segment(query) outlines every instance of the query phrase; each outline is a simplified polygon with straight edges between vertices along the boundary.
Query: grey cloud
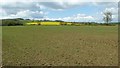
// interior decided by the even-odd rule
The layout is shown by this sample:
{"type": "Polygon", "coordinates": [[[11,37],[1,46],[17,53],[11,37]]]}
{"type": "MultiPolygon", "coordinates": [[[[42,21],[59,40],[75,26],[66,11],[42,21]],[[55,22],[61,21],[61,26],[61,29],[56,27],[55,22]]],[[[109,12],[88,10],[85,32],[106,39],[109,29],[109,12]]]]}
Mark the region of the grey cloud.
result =
{"type": "Polygon", "coordinates": [[[60,3],[52,2],[40,2],[39,5],[42,5],[49,8],[56,9],[64,9],[65,7],[64,6],[59,4],[60,3]]]}
{"type": "MultiPolygon", "coordinates": [[[[77,3],[65,2],[40,2],[37,4],[44,6],[48,8],[59,10],[60,9],[65,9],[74,7],[78,6],[82,6],[81,5],[83,6],[83,3],[81,4],[82,3],[77,3]]],[[[86,3],[88,2],[85,3],[84,1],[84,5],[88,4],[86,3]]]]}
{"type": "Polygon", "coordinates": [[[15,14],[20,11],[29,10],[34,11],[38,10],[36,11],[41,11],[39,7],[36,6],[36,3],[25,3],[18,2],[14,3],[2,5],[2,8],[5,10],[8,15],[11,14],[15,14]]]}
{"type": "MultiPolygon", "coordinates": [[[[40,7],[37,6],[37,2],[30,2],[30,3],[27,3],[27,2],[15,2],[16,3],[2,4],[0,6],[2,6],[2,10],[4,10],[5,13],[6,13],[6,17],[9,18],[13,17],[14,19],[15,17],[20,17],[21,16],[22,18],[43,18],[45,14],[45,12],[41,13],[40,12],[42,12],[41,10],[40,7]],[[24,11],[27,11],[27,12],[24,12],[24,11]],[[22,13],[25,15],[22,15],[22,13]],[[27,10],[29,10],[28,12],[27,10]],[[21,12],[22,12],[22,13],[21,12]],[[21,14],[20,13],[21,13],[21,14]]],[[[2,17],[4,17],[3,15],[2,17]]],[[[0,17],[1,17],[1,16],[0,17]]]]}
{"type": "Polygon", "coordinates": [[[99,6],[108,7],[118,7],[118,2],[94,2],[92,3],[97,5],[95,6],[99,6]]]}

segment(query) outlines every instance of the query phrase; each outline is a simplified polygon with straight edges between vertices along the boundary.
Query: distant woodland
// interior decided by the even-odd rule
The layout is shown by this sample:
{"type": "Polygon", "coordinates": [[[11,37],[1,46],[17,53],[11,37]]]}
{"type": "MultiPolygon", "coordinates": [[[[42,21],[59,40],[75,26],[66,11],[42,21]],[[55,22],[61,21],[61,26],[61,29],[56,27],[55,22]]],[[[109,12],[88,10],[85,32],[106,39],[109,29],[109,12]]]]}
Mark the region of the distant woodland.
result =
{"type": "MultiPolygon", "coordinates": [[[[15,18],[17,19],[1,19],[0,22],[0,26],[23,26],[27,23],[32,22],[58,22],[65,23],[65,21],[59,20],[51,21],[53,20],[33,20],[20,18],[15,18]]],[[[90,25],[116,25],[120,23],[117,22],[112,22],[108,24],[107,23],[103,23],[91,22],[71,22],[69,23],[73,23],[73,25],[77,24],[90,25]]]]}

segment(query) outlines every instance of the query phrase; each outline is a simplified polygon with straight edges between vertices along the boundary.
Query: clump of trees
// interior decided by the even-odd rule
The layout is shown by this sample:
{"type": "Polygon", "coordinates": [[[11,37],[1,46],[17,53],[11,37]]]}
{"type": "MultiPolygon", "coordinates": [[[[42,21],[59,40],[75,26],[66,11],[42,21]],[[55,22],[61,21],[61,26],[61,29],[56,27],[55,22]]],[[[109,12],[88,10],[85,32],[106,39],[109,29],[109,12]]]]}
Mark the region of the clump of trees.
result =
{"type": "Polygon", "coordinates": [[[23,25],[23,20],[25,19],[20,18],[16,18],[18,19],[4,19],[0,20],[2,21],[2,26],[12,26],[23,25]]]}

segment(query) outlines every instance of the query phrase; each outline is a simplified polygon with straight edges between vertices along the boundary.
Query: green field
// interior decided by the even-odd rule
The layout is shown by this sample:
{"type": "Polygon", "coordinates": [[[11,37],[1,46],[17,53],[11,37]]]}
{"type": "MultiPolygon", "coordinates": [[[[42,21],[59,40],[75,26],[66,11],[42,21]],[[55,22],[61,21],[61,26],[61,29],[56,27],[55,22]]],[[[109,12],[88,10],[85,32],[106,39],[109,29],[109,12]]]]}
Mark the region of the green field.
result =
{"type": "Polygon", "coordinates": [[[25,66],[23,65],[30,66],[52,66],[74,66],[78,65],[83,66],[117,66],[118,62],[118,27],[116,26],[6,26],[2,27],[3,32],[2,34],[3,40],[2,38],[3,47],[2,45],[3,51],[2,49],[3,57],[3,65],[14,66],[25,66]]]}

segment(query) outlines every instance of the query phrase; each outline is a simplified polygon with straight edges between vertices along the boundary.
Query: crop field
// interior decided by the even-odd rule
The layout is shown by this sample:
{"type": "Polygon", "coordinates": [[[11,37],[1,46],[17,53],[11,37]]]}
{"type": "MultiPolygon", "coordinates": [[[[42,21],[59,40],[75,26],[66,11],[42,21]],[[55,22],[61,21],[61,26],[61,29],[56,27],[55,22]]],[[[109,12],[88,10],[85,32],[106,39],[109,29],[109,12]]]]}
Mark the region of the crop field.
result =
{"type": "Polygon", "coordinates": [[[2,64],[2,27],[0,25],[0,67],[2,64]]]}
{"type": "Polygon", "coordinates": [[[116,26],[3,26],[2,29],[2,55],[3,65],[6,66],[117,66],[118,64],[118,27],[116,26]]]}

